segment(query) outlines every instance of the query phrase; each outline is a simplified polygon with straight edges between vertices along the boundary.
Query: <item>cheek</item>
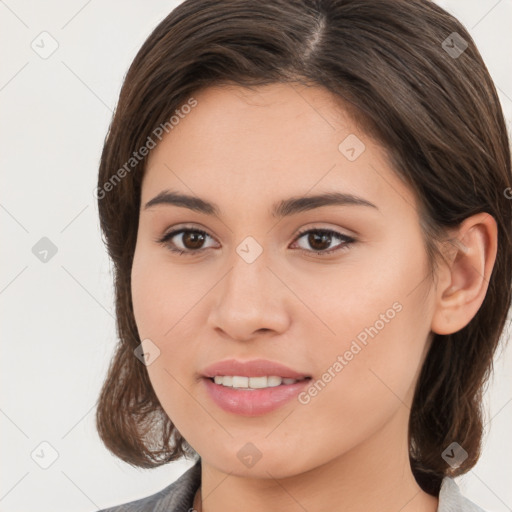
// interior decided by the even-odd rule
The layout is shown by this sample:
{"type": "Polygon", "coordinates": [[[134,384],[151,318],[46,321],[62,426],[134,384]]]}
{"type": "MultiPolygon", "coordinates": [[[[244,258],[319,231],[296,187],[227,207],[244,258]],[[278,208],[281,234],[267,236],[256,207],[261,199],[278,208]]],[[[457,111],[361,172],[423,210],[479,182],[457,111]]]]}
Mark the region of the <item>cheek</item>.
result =
{"type": "MultiPolygon", "coordinates": [[[[391,303],[382,296],[380,301],[373,295],[373,301],[361,302],[365,308],[352,308],[352,316],[338,315],[327,319],[337,332],[336,338],[324,338],[323,343],[317,343],[314,352],[310,352],[311,361],[315,361],[316,379],[302,397],[301,405],[294,417],[295,423],[307,422],[312,431],[323,432],[324,438],[332,438],[332,443],[327,446],[321,443],[316,447],[319,458],[330,456],[329,450],[344,452],[374,435],[397,415],[408,415],[415,383],[421,366],[425,337],[428,333],[428,327],[418,310],[418,298],[412,294],[399,302],[391,303]]],[[[360,295],[354,295],[353,300],[364,300],[360,295]]]]}
{"type": "Polygon", "coordinates": [[[170,271],[171,267],[165,257],[166,255],[146,247],[142,244],[135,251],[131,277],[132,298],[135,318],[141,339],[146,338],[153,338],[163,340],[171,339],[174,327],[180,322],[180,327],[185,323],[181,321],[197,300],[197,294],[190,282],[190,276],[186,277],[188,272],[170,271]]]}
{"type": "Polygon", "coordinates": [[[168,398],[173,397],[171,406],[186,412],[189,407],[191,414],[193,408],[182,386],[189,386],[192,375],[191,369],[196,368],[195,359],[197,355],[200,336],[193,330],[197,328],[198,322],[193,321],[194,309],[198,307],[198,300],[205,292],[204,280],[195,287],[190,279],[190,270],[185,271],[175,270],[170,272],[170,266],[164,255],[148,249],[140,245],[135,252],[131,276],[131,286],[134,315],[140,339],[150,339],[159,350],[159,356],[146,368],[156,394],[167,410],[168,398]]]}
{"type": "Polygon", "coordinates": [[[418,287],[411,293],[415,285],[422,280],[421,266],[404,264],[373,273],[371,265],[366,272],[351,272],[336,282],[326,280],[323,287],[324,295],[310,296],[309,304],[316,313],[321,313],[322,324],[313,315],[306,323],[307,334],[304,338],[318,340],[305,346],[316,379],[300,401],[304,420],[320,431],[344,433],[338,439],[342,450],[376,432],[399,410],[406,412],[421,364],[425,341],[429,331],[429,319],[428,305],[422,296],[426,288],[418,287]],[[315,324],[322,335],[312,337],[315,324]],[[324,324],[331,330],[323,329],[324,324]]]}
{"type": "Polygon", "coordinates": [[[400,400],[406,401],[422,364],[426,340],[430,331],[431,305],[432,296],[428,296],[427,260],[412,244],[410,250],[406,248],[386,258],[387,251],[379,252],[379,262],[359,262],[351,268],[344,268],[335,279],[316,280],[316,288],[308,281],[302,281],[302,294],[308,288],[317,290],[315,295],[310,295],[310,305],[322,322],[312,317],[311,324],[316,321],[323,333],[317,344],[308,347],[309,359],[315,362],[315,371],[321,382],[317,386],[318,397],[310,397],[320,406],[331,407],[333,417],[344,417],[344,412],[352,412],[347,422],[357,422],[356,416],[364,418],[401,405],[400,400]]]}

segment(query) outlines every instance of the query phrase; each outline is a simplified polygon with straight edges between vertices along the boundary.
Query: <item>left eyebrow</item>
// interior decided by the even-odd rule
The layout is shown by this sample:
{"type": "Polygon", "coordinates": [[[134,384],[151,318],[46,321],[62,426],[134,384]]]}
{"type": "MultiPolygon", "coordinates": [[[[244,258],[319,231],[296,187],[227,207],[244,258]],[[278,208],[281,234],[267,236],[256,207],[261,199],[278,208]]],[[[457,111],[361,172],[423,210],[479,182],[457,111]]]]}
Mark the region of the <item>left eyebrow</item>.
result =
{"type": "MultiPolygon", "coordinates": [[[[364,206],[379,209],[376,205],[365,199],[352,194],[337,192],[326,192],[326,193],[310,196],[306,196],[292,197],[274,204],[270,212],[272,216],[279,218],[322,207],[331,205],[356,206],[364,206]]],[[[150,208],[154,206],[167,204],[190,209],[208,215],[220,216],[220,208],[216,204],[201,198],[173,191],[164,190],[145,204],[144,209],[150,208]]]]}

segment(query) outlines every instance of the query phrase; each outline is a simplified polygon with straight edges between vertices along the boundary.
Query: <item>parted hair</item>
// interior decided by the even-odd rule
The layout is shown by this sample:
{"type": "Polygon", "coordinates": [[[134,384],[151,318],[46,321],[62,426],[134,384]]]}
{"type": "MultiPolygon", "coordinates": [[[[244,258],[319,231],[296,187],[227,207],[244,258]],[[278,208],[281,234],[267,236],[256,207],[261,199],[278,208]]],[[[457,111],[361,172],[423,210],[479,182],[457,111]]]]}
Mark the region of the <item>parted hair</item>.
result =
{"type": "Polygon", "coordinates": [[[275,83],[298,83],[325,88],[337,98],[369,134],[385,148],[396,175],[411,188],[417,200],[431,276],[435,273],[446,233],[471,215],[485,211],[495,219],[498,227],[498,249],[486,296],[478,312],[464,328],[450,335],[434,334],[417,383],[409,419],[410,466],[422,490],[437,495],[443,477],[464,474],[476,464],[481,452],[485,418],[482,400],[493,366],[493,358],[504,333],[511,300],[512,242],[511,158],[507,130],[496,89],[474,41],[458,20],[430,0],[185,0],[160,22],[139,50],[127,72],[104,144],[99,167],[97,195],[102,234],[113,265],[118,342],[99,398],[96,419],[99,436],[110,451],[131,465],[150,468],[196,453],[165,414],[148,378],[147,370],[133,352],[141,344],[133,312],[130,277],[138,227],[142,180],[147,157],[130,160],[160,125],[170,132],[169,120],[199,89],[224,84],[254,87],[275,83]],[[469,456],[455,469],[442,458],[443,451],[455,440],[469,456]]]}

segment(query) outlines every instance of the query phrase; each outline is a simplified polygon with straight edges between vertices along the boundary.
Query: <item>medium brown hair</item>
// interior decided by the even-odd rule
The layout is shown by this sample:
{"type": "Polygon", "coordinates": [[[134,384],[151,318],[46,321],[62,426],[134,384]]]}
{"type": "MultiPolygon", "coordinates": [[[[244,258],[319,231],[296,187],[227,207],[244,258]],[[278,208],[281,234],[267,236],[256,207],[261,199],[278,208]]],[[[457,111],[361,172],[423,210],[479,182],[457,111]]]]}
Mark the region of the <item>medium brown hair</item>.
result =
{"type": "Polygon", "coordinates": [[[97,426],[103,442],[115,455],[135,466],[154,467],[194,452],[166,415],[150,383],[146,368],[133,354],[140,341],[133,312],[130,277],[137,233],[142,179],[147,157],[130,160],[160,125],[169,127],[169,118],[198,91],[211,85],[232,84],[248,87],[293,82],[324,87],[340,100],[366,129],[385,148],[396,173],[416,194],[431,271],[437,266],[438,244],[447,232],[475,213],[486,212],[495,218],[498,228],[498,252],[483,305],[466,327],[450,335],[434,335],[416,387],[409,423],[410,464],[416,479],[425,491],[437,495],[442,477],[463,474],[475,465],[480,455],[483,427],[482,392],[489,375],[511,301],[512,243],[512,203],[504,192],[512,185],[509,144],[502,110],[491,77],[470,35],[456,19],[434,3],[427,0],[187,0],[174,9],[148,37],[128,70],[105,142],[99,168],[97,195],[101,226],[114,269],[117,326],[119,342],[98,401],[97,426]],[[440,455],[454,440],[465,449],[469,457],[453,470],[440,455]]]}

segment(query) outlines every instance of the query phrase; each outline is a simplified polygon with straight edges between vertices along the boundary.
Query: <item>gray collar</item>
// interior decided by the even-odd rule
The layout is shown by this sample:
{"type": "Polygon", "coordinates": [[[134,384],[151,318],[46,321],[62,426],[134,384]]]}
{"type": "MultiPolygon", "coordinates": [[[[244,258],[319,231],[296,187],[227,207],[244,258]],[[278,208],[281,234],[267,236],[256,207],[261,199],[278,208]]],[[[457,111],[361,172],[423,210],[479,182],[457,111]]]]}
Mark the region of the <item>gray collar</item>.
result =
{"type": "Polygon", "coordinates": [[[460,490],[453,478],[448,477],[444,477],[442,481],[439,496],[439,501],[438,512],[486,512],[474,503],[462,495],[460,490]]]}

